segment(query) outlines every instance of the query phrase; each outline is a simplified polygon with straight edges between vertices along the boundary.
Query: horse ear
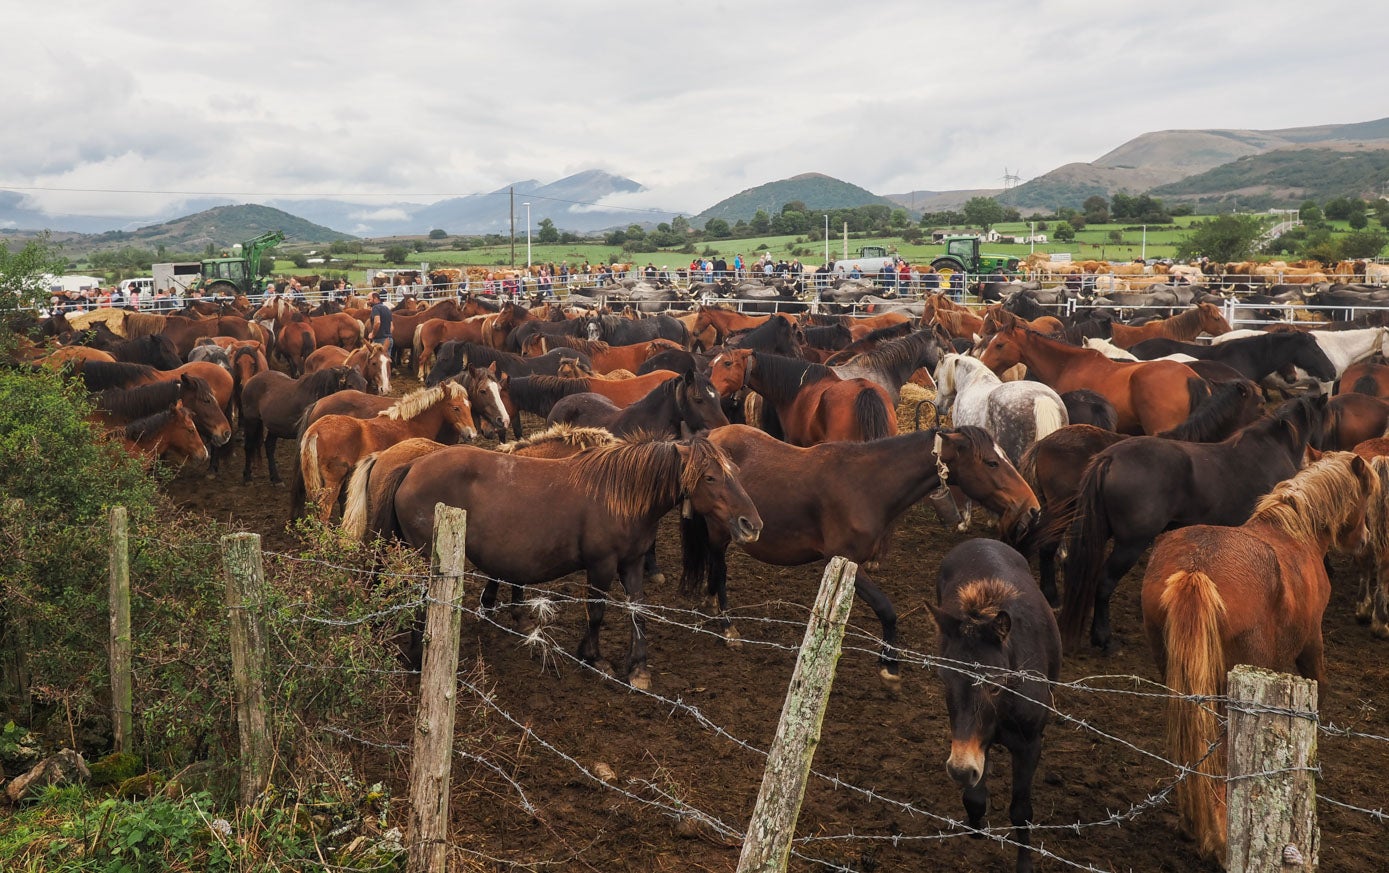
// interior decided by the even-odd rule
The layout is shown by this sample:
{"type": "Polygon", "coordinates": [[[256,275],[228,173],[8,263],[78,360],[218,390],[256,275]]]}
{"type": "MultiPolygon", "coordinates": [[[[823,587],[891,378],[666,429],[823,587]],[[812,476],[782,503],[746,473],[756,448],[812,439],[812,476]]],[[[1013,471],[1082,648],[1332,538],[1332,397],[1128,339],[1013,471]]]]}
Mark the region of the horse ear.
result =
{"type": "Polygon", "coordinates": [[[960,618],[941,608],[927,601],[926,606],[941,634],[947,637],[959,637],[962,622],[960,618]]]}
{"type": "Polygon", "coordinates": [[[488,366],[487,370],[494,378],[497,377],[498,372],[497,367],[497,363],[498,362],[494,361],[488,366]]]}
{"type": "Polygon", "coordinates": [[[991,628],[998,640],[1000,644],[1006,643],[1011,630],[1011,617],[1007,611],[1000,611],[995,617],[991,624],[991,628]]]}

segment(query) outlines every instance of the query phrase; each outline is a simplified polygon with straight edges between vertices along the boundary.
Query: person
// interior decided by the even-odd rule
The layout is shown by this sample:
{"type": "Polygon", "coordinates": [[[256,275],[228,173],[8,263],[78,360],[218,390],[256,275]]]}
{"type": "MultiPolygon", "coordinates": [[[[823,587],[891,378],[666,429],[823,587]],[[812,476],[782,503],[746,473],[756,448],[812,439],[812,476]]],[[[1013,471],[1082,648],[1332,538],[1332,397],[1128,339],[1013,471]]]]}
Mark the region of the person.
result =
{"type": "Polygon", "coordinates": [[[890,260],[884,262],[879,273],[879,278],[881,286],[886,290],[890,291],[895,287],[896,281],[896,271],[894,263],[890,260]]]}
{"type": "Polygon", "coordinates": [[[905,292],[909,289],[911,281],[911,272],[909,264],[904,258],[899,261],[898,278],[899,287],[905,292]]]}
{"type": "Polygon", "coordinates": [[[855,263],[850,271],[849,276],[850,279],[862,279],[862,273],[859,264],[855,263]]]}
{"type": "Polygon", "coordinates": [[[393,352],[392,323],[392,311],[382,300],[380,291],[375,289],[369,295],[370,312],[368,330],[368,339],[375,343],[380,343],[388,355],[393,352]]]}

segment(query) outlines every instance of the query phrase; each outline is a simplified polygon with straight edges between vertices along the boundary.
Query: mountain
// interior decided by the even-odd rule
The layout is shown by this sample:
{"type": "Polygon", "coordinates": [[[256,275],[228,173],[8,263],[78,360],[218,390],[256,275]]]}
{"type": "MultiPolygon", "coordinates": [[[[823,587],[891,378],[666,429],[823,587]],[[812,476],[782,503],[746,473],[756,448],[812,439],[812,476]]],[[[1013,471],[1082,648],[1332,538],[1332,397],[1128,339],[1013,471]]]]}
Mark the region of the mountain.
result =
{"type": "Polygon", "coordinates": [[[1361,144],[1389,147],[1389,117],[1367,122],[1269,130],[1218,129],[1202,130],[1169,130],[1146,133],[1126,142],[1092,162],[1067,164],[1000,195],[999,201],[1024,208],[1078,207],[1086,197],[1097,194],[1107,196],[1120,191],[1139,193],[1166,186],[1244,158],[1280,150],[1320,145],[1338,149],[1361,144]]]}
{"type": "Polygon", "coordinates": [[[969,200],[975,197],[995,197],[1002,193],[1005,189],[994,188],[992,189],[966,189],[941,191],[917,190],[902,194],[886,194],[886,198],[914,213],[938,212],[959,209],[969,200]]]}
{"type": "Polygon", "coordinates": [[[1244,157],[1209,170],[1153,189],[1152,193],[1165,199],[1214,205],[1224,203],[1258,209],[1298,204],[1307,199],[1322,201],[1339,196],[1376,197],[1389,174],[1389,148],[1374,149],[1362,144],[1343,143],[1337,148],[1286,148],[1244,157]]]}
{"type": "Polygon", "coordinates": [[[278,209],[251,204],[218,207],[132,231],[111,231],[95,234],[58,233],[53,236],[54,241],[62,244],[65,255],[131,247],[154,249],[162,246],[170,253],[194,254],[202,252],[209,243],[221,251],[269,230],[282,230],[290,244],[327,244],[335,241],[353,239],[348,235],[313,223],[278,209]]]}
{"type": "Polygon", "coordinates": [[[691,219],[691,225],[701,228],[711,218],[721,218],[733,224],[739,219],[750,220],[759,209],[771,214],[779,212],[786,203],[799,200],[810,210],[848,208],[874,204],[897,208],[900,204],[855,185],[819,173],[808,173],[747,189],[715,204],[691,219]]]}

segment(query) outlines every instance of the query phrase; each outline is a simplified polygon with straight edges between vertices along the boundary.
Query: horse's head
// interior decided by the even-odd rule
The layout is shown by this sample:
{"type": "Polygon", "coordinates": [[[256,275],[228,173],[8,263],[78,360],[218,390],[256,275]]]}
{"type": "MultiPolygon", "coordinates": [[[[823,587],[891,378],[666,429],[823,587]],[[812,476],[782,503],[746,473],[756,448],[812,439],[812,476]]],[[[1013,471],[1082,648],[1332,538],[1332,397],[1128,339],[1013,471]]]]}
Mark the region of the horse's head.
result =
{"type": "Polygon", "coordinates": [[[183,461],[190,460],[207,461],[210,456],[208,449],[200,435],[192,412],[179,401],[172,408],[170,417],[160,433],[160,457],[183,461]]]}
{"type": "Polygon", "coordinates": [[[1307,371],[1313,378],[1326,382],[1334,380],[1337,374],[1335,366],[1312,334],[1299,332],[1285,335],[1290,338],[1284,341],[1291,345],[1293,350],[1291,357],[1292,363],[1307,371]]]}
{"type": "Polygon", "coordinates": [[[151,334],[138,340],[148,348],[149,359],[147,362],[161,370],[173,370],[181,366],[183,362],[170,338],[161,334],[151,334]]]}
{"type": "MultiPolygon", "coordinates": [[[[1383,508],[1382,482],[1379,472],[1358,455],[1349,459],[1349,470],[1356,479],[1361,493],[1354,495],[1354,499],[1336,501],[1346,512],[1339,529],[1333,532],[1333,545],[1340,551],[1354,553],[1364,551],[1368,546],[1378,555],[1383,545],[1384,533],[1382,529],[1372,530],[1369,523],[1376,521],[1375,528],[1382,528],[1383,508]]],[[[1380,458],[1381,465],[1377,465],[1380,470],[1389,470],[1383,463],[1385,459],[1380,458]]]]}
{"type": "Polygon", "coordinates": [[[595,342],[602,339],[603,329],[602,316],[592,316],[586,320],[585,327],[585,335],[588,340],[595,342]]]}
{"type": "Polygon", "coordinates": [[[445,396],[440,402],[445,423],[459,435],[459,442],[475,440],[478,433],[468,389],[465,385],[455,379],[450,379],[440,384],[445,396]]]}
{"type": "Polygon", "coordinates": [[[678,379],[673,380],[677,407],[683,423],[693,432],[707,431],[717,427],[728,425],[729,421],[723,411],[719,394],[714,388],[709,378],[693,371],[688,371],[678,379]]]}
{"type": "Polygon", "coordinates": [[[1010,667],[1007,644],[1012,628],[1012,617],[1005,607],[1018,594],[1013,586],[996,578],[968,583],[959,592],[962,610],[956,612],[927,602],[927,606],[939,630],[938,641],[940,660],[937,672],[944,685],[951,730],[951,752],[946,764],[947,773],[961,788],[973,788],[983,778],[986,765],[986,753],[997,733],[1000,709],[1007,707],[1020,677],[1010,667]]]}
{"type": "Polygon", "coordinates": [[[949,411],[957,390],[957,368],[961,355],[954,353],[948,353],[940,358],[933,374],[933,378],[936,384],[938,406],[943,411],[949,411]]]}
{"type": "Polygon", "coordinates": [[[510,380],[504,372],[499,378],[495,361],[488,368],[470,367],[465,378],[475,418],[481,416],[484,435],[491,438],[504,439],[511,420],[511,413],[508,407],[509,395],[506,389],[510,380]]]}
{"type": "Polygon", "coordinates": [[[231,439],[232,429],[222,409],[207,382],[203,378],[185,373],[180,376],[180,404],[203,429],[216,446],[223,446],[231,439]]]}
{"type": "Polygon", "coordinates": [[[1020,342],[1023,332],[1016,326],[1001,329],[990,338],[979,357],[983,364],[998,375],[1022,361],[1022,350],[1020,342]]]}
{"type": "Polygon", "coordinates": [[[959,488],[972,500],[981,504],[999,517],[1000,539],[1010,544],[1024,542],[1040,514],[1040,504],[1032,490],[987,432],[980,428],[968,426],[937,431],[937,461],[948,470],[948,483],[959,488]]]}
{"type": "Polygon", "coordinates": [[[712,385],[721,397],[730,398],[745,386],[749,369],[752,351],[748,349],[736,349],[720,354],[711,361],[709,377],[712,385]]]}
{"type": "Polygon", "coordinates": [[[357,351],[362,352],[364,358],[361,368],[367,380],[369,387],[377,393],[382,395],[389,394],[391,387],[390,377],[391,367],[391,356],[386,352],[383,344],[369,342],[357,351]]]}
{"type": "Polygon", "coordinates": [[[722,449],[703,437],[696,436],[687,443],[678,444],[682,462],[681,489],[694,512],[715,519],[726,527],[734,542],[742,544],[756,541],[760,535],[763,524],[757,509],[737,477],[738,470],[722,449]]]}
{"type": "Polygon", "coordinates": [[[1232,328],[1220,309],[1210,302],[1203,302],[1196,305],[1200,315],[1200,326],[1204,332],[1214,336],[1230,332],[1232,328]]]}

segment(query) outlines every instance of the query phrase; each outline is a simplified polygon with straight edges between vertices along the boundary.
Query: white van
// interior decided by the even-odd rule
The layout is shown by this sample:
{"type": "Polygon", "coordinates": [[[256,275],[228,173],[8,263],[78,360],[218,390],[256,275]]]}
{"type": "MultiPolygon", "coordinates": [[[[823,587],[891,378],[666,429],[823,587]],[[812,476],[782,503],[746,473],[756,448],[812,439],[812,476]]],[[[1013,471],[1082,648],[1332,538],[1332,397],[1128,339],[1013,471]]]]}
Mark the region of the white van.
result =
{"type": "Polygon", "coordinates": [[[119,283],[119,288],[128,298],[131,291],[138,291],[142,299],[146,298],[146,295],[152,296],[154,288],[154,279],[151,277],[138,277],[124,280],[119,283]]]}

